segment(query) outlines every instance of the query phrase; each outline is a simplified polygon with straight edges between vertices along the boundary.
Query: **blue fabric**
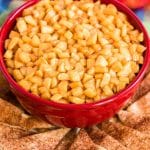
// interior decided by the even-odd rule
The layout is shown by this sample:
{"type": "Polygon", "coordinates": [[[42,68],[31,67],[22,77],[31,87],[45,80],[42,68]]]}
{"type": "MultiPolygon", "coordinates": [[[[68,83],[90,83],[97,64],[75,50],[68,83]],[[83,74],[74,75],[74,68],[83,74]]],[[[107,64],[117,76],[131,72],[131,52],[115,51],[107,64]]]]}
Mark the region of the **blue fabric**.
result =
{"type": "Polygon", "coordinates": [[[143,21],[144,19],[144,8],[142,8],[138,9],[134,10],[134,11],[139,18],[143,21]]]}
{"type": "Polygon", "coordinates": [[[1,12],[7,9],[8,6],[11,0],[0,0],[0,12],[1,12]]]}

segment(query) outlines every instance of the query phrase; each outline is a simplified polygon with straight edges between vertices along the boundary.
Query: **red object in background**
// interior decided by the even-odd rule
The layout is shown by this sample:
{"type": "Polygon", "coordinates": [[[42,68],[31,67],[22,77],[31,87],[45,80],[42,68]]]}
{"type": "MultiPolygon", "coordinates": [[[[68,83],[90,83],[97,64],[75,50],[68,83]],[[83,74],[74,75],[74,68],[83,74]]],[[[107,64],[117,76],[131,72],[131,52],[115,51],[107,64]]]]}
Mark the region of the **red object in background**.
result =
{"type": "Polygon", "coordinates": [[[150,3],[150,0],[119,0],[122,2],[132,9],[136,9],[142,7],[143,7],[149,3],[150,3]]]}
{"type": "MultiPolygon", "coordinates": [[[[43,119],[57,126],[75,127],[79,127],[81,128],[93,125],[101,122],[113,116],[117,112],[121,109],[121,108],[128,100],[134,93],[139,85],[149,65],[150,59],[150,48],[148,35],[144,27],[141,22],[135,14],[129,9],[123,5],[119,1],[113,0],[101,0],[101,2],[106,4],[111,3],[115,5],[118,9],[126,14],[133,25],[138,29],[143,32],[144,36],[144,44],[147,49],[145,53],[144,63],[140,71],[134,80],[130,85],[120,92],[109,98],[101,100],[96,103],[76,105],[77,104],[61,104],[51,101],[45,100],[41,98],[26,91],[16,83],[8,72],[5,65],[3,58],[3,54],[5,50],[4,47],[4,42],[0,42],[0,69],[9,84],[11,90],[15,94],[22,105],[27,111],[42,118],[43,119]]],[[[10,31],[14,26],[16,19],[22,14],[22,10],[38,2],[38,0],[31,0],[24,5],[19,8],[11,14],[9,16],[4,24],[1,29],[0,34],[0,41],[5,41],[10,31]]]]}

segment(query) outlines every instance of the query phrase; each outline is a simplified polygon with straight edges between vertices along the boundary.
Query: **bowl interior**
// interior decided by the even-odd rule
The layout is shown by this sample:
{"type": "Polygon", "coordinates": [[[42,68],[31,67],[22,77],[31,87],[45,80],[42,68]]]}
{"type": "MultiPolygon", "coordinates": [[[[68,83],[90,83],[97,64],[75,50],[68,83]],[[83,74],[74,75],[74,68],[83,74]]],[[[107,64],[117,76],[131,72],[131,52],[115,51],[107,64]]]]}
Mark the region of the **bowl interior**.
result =
{"type": "Polygon", "coordinates": [[[143,43],[147,48],[146,52],[144,54],[144,63],[142,66],[140,71],[134,80],[124,89],[113,96],[105,99],[100,100],[99,102],[87,104],[62,104],[51,101],[49,101],[45,100],[26,91],[15,82],[8,72],[4,63],[3,56],[4,50],[5,52],[4,46],[4,42],[6,38],[7,38],[9,33],[14,26],[16,22],[16,19],[21,16],[22,12],[24,9],[37,3],[40,0],[31,0],[33,1],[29,1],[11,13],[8,17],[5,23],[4,23],[0,32],[0,68],[4,76],[11,86],[13,87],[21,93],[34,99],[39,102],[63,108],[73,109],[80,108],[81,106],[84,108],[89,108],[94,107],[98,105],[102,105],[108,103],[110,102],[108,101],[114,101],[118,98],[117,97],[122,95],[123,94],[127,94],[143,77],[148,67],[149,63],[150,52],[148,35],[144,27],[140,21],[132,11],[117,0],[101,0],[101,3],[109,4],[110,3],[114,4],[118,9],[119,10],[125,13],[128,17],[131,23],[139,30],[143,32],[144,36],[144,43],[143,43]]]}

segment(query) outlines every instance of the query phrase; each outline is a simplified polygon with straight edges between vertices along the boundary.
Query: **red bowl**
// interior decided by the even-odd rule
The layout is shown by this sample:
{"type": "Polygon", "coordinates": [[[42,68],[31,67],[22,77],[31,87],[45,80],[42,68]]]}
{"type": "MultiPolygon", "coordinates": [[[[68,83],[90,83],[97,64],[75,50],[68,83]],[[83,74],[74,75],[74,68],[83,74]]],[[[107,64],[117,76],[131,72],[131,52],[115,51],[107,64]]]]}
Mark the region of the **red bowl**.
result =
{"type": "Polygon", "coordinates": [[[6,21],[3,25],[0,32],[0,68],[3,74],[9,85],[12,92],[16,95],[18,100],[25,109],[32,114],[36,115],[54,125],[64,127],[79,127],[81,128],[90,126],[101,122],[113,116],[128,100],[132,96],[136,90],[142,79],[148,67],[150,60],[149,61],[150,55],[150,47],[149,42],[148,35],[144,27],[140,21],[132,11],[122,4],[116,0],[101,0],[101,2],[106,4],[111,3],[115,5],[118,9],[128,15],[129,19],[134,26],[138,29],[144,33],[144,44],[147,48],[147,49],[144,55],[144,63],[142,66],[140,71],[134,80],[123,90],[113,96],[106,99],[100,100],[99,102],[87,104],[62,104],[51,101],[45,100],[28,92],[18,85],[7,71],[3,58],[4,50],[5,52],[4,46],[4,42],[7,38],[10,31],[14,26],[18,17],[21,16],[22,12],[24,9],[37,3],[40,0],[32,0],[23,5],[9,15],[6,21]]]}

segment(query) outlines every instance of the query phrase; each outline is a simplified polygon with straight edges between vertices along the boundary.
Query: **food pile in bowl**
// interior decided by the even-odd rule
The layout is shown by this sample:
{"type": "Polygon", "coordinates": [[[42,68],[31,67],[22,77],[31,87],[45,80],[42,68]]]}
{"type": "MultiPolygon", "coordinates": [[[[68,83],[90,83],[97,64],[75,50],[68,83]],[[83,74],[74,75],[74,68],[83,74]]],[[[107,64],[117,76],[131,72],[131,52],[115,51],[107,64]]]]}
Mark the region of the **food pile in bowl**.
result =
{"type": "Polygon", "coordinates": [[[96,102],[100,100],[111,96],[125,88],[134,78],[139,71],[141,63],[143,65],[143,53],[146,49],[143,44],[144,39],[143,34],[132,25],[125,14],[121,12],[112,4],[100,4],[100,1],[94,2],[90,0],[83,0],[79,1],[67,0],[63,1],[57,0],[43,0],[23,11],[22,16],[17,19],[16,24],[12,31],[10,32],[9,37],[5,42],[5,48],[4,59],[9,72],[18,84],[28,91],[45,99],[67,104],[67,103],[80,104],[96,102]]]}

